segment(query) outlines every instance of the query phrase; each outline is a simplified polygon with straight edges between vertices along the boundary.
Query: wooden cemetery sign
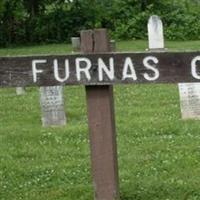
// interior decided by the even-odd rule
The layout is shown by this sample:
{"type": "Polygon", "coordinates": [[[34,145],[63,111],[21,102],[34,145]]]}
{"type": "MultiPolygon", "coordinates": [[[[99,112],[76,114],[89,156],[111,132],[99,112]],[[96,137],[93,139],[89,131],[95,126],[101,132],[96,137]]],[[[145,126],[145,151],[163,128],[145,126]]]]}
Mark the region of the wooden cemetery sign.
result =
{"type": "Polygon", "coordinates": [[[178,52],[154,53],[148,52],[150,53],[102,53],[82,54],[62,56],[35,56],[13,57],[0,57],[0,86],[3,87],[28,86],[43,86],[66,85],[94,85],[140,83],[167,83],[190,82],[199,82],[200,78],[200,52],[178,52]]]}
{"type": "MultiPolygon", "coordinates": [[[[113,93],[112,84],[119,84],[154,83],[159,83],[200,82],[200,52],[154,52],[132,53],[110,53],[110,43],[106,29],[96,29],[98,30],[81,31],[81,49],[82,53],[70,55],[27,56],[17,57],[0,57],[0,87],[14,87],[37,86],[41,87],[71,85],[85,85],[87,104],[91,156],[92,172],[95,191],[95,200],[110,200],[119,199],[118,175],[117,154],[113,93]]],[[[51,99],[52,94],[50,94],[48,101],[53,101],[58,107],[62,106],[61,98],[51,99]]],[[[189,88],[186,92],[191,93],[191,97],[196,96],[196,91],[190,91],[189,88]]],[[[49,111],[50,108],[45,103],[44,107],[49,111]]],[[[183,87],[183,93],[186,91],[183,87]]]]}

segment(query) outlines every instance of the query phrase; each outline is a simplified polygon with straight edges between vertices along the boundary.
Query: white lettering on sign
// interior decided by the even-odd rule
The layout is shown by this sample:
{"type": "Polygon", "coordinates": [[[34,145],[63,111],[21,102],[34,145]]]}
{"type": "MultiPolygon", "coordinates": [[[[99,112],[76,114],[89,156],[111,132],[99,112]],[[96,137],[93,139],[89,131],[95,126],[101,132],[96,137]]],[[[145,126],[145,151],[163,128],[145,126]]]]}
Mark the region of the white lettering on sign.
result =
{"type": "Polygon", "coordinates": [[[125,60],[123,69],[123,73],[122,80],[128,79],[129,78],[135,80],[137,80],[137,78],[133,63],[130,57],[127,57],[125,60]],[[128,72],[129,70],[130,72],[130,73],[128,72]]]}
{"type": "Polygon", "coordinates": [[[191,71],[192,75],[194,78],[199,80],[200,78],[200,74],[197,73],[197,62],[199,61],[200,63],[200,56],[198,56],[194,58],[191,63],[191,71]]]}
{"type": "Polygon", "coordinates": [[[84,73],[86,77],[88,80],[88,81],[91,80],[90,72],[89,71],[92,65],[90,60],[87,58],[76,58],[76,66],[77,80],[80,81],[81,79],[81,73],[84,73]],[[85,66],[84,68],[80,66],[84,64],[85,66]]]}
{"type": "MultiPolygon", "coordinates": [[[[104,59],[99,57],[95,58],[95,60],[86,57],[82,57],[72,58],[75,60],[72,62],[68,59],[65,59],[64,64],[64,69],[61,69],[62,66],[59,66],[59,59],[54,59],[52,64],[53,70],[54,79],[59,82],[62,83],[66,81],[70,78],[70,62],[75,64],[73,71],[73,75],[75,73],[77,81],[89,81],[93,78],[98,81],[114,81],[115,77],[119,78],[120,76],[122,81],[124,80],[137,81],[139,75],[144,77],[145,80],[150,81],[156,81],[160,76],[159,65],[159,61],[157,57],[149,55],[143,58],[142,61],[134,63],[134,59],[129,56],[126,57],[122,60],[118,60],[118,58],[112,57],[104,59]],[[117,69],[117,73],[114,68],[117,67],[121,66],[121,69],[117,69]],[[120,72],[122,74],[116,74],[120,72]],[[94,75],[95,77],[91,77],[94,75]]],[[[45,72],[44,67],[52,67],[43,65],[47,63],[47,59],[36,59],[32,61],[32,67],[33,81],[35,84],[38,80],[38,75],[45,72]]],[[[200,80],[200,55],[194,57],[191,61],[190,65],[191,69],[191,74],[194,79],[200,80]]]]}
{"type": "Polygon", "coordinates": [[[54,76],[57,81],[62,82],[67,81],[67,80],[69,77],[69,61],[67,58],[65,61],[65,77],[64,78],[60,78],[59,73],[58,65],[58,61],[56,58],[54,61],[54,76]]]}
{"type": "Polygon", "coordinates": [[[154,81],[158,79],[159,77],[159,72],[157,68],[156,69],[156,64],[160,63],[159,62],[157,58],[153,56],[149,56],[145,58],[144,57],[143,63],[146,68],[153,71],[154,72],[154,76],[149,76],[149,75],[148,73],[144,73],[144,78],[149,81],[154,81]],[[154,63],[154,65],[150,65],[149,62],[149,61],[153,61],[154,63]]]}
{"type": "Polygon", "coordinates": [[[44,71],[40,69],[39,69],[36,68],[37,63],[38,64],[43,64],[47,62],[47,60],[45,59],[41,60],[33,60],[32,63],[32,67],[33,77],[33,81],[34,83],[37,82],[37,75],[38,73],[42,73],[44,71]]]}
{"type": "Polygon", "coordinates": [[[114,80],[114,59],[112,58],[109,59],[109,66],[110,64],[109,68],[110,68],[109,70],[108,67],[107,67],[101,57],[100,59],[99,57],[98,62],[98,67],[99,77],[99,81],[103,81],[104,77],[103,76],[103,72],[105,72],[107,76],[108,76],[110,80],[114,80]]]}

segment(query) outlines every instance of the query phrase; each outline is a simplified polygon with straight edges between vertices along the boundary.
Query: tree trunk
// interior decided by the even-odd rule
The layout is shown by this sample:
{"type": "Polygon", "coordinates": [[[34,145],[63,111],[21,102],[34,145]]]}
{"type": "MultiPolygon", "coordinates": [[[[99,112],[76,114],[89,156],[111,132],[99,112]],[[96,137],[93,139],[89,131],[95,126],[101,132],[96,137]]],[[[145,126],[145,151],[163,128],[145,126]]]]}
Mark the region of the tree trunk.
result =
{"type": "Polygon", "coordinates": [[[33,18],[38,15],[39,9],[39,0],[24,0],[24,4],[27,10],[30,15],[31,18],[33,18]]]}

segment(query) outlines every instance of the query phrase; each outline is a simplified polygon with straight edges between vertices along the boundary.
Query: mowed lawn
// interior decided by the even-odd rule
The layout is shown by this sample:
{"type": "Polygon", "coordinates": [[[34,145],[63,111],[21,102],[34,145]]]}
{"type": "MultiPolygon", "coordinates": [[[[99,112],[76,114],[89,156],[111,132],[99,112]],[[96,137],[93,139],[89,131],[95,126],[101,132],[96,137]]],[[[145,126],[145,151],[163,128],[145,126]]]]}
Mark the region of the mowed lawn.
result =
{"type": "MultiPolygon", "coordinates": [[[[39,93],[38,88],[27,88],[26,95],[22,96],[16,96],[15,88],[7,89],[0,89],[0,200],[92,200],[94,195],[91,174],[86,107],[84,87],[65,87],[65,110],[67,114],[67,126],[58,128],[42,128],[40,117],[39,93]]],[[[118,85],[114,87],[119,167],[120,190],[121,200],[200,200],[200,121],[191,120],[185,121],[181,120],[178,90],[177,85],[146,84],[142,85],[118,85]]],[[[71,52],[71,45],[63,44],[49,45],[0,49],[0,55],[57,54],[71,52]]],[[[147,48],[147,41],[126,41],[116,43],[119,51],[142,51],[147,48]]],[[[191,42],[166,42],[166,47],[170,50],[200,50],[200,40],[191,42]]]]}

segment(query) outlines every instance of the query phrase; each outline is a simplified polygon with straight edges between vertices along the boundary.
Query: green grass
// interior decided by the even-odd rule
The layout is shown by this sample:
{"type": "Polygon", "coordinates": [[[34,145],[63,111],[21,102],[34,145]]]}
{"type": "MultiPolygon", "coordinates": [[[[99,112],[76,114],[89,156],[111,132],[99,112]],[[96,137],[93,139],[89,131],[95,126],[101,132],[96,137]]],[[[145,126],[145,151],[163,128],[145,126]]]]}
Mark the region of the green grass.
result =
{"type": "MultiPolygon", "coordinates": [[[[171,50],[171,51],[175,50],[179,50],[183,51],[188,50],[200,50],[200,41],[167,41],[166,40],[165,45],[166,50],[171,50]]],[[[117,43],[117,49],[120,51],[144,51],[144,50],[148,49],[148,43],[147,41],[133,40],[131,41],[124,41],[117,43]]]]}
{"type": "MultiPolygon", "coordinates": [[[[72,51],[71,45],[67,44],[51,44],[47,45],[27,46],[16,47],[4,48],[0,48],[0,56],[7,56],[24,55],[28,55],[49,54],[64,54],[72,51]]],[[[120,51],[143,51],[147,49],[148,47],[148,42],[143,40],[134,40],[130,41],[125,41],[117,42],[117,50],[120,51]]],[[[166,41],[165,43],[165,47],[169,50],[176,50],[178,49],[183,51],[186,50],[200,50],[200,41],[179,41],[173,42],[175,41],[166,41]]]]}
{"type": "MultiPolygon", "coordinates": [[[[90,154],[89,150],[85,95],[84,87],[76,87],[65,87],[66,110],[68,123],[66,127],[54,128],[42,128],[40,118],[39,93],[37,88],[28,88],[25,96],[16,96],[15,89],[0,89],[0,196],[0,200],[93,200],[93,189],[90,171],[90,154]]],[[[118,86],[114,87],[118,148],[119,170],[121,200],[200,200],[200,195],[200,126],[200,122],[191,120],[185,121],[181,120],[179,102],[178,89],[176,85],[155,85],[138,85],[118,86]]],[[[11,55],[39,53],[53,53],[54,46],[61,53],[70,51],[70,46],[60,45],[46,45],[25,48],[1,49],[1,55],[11,55]]],[[[139,41],[119,42],[118,50],[143,50],[147,42],[139,41]]],[[[185,49],[192,47],[197,50],[199,42],[169,42],[166,47],[185,49]]]]}
{"type": "Polygon", "coordinates": [[[48,54],[63,54],[68,53],[72,51],[72,49],[71,45],[67,44],[51,44],[49,45],[25,46],[18,47],[2,48],[0,50],[0,55],[3,56],[7,56],[24,55],[31,55],[48,54]]]}

